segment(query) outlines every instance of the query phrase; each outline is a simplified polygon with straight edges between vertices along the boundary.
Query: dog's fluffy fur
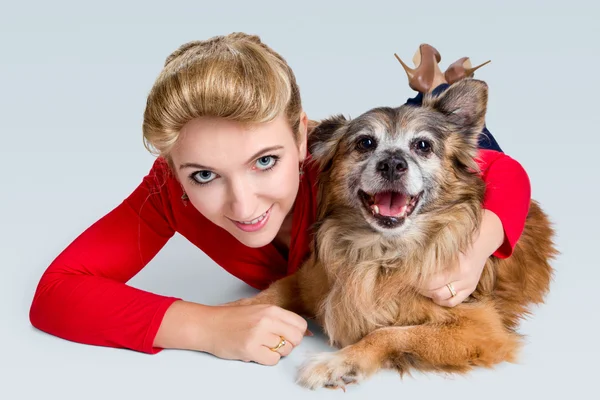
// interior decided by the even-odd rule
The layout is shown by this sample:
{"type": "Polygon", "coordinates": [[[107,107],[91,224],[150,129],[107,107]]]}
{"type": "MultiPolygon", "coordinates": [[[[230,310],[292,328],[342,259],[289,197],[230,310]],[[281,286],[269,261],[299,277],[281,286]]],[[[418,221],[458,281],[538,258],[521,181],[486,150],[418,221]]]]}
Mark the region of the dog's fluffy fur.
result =
{"type": "Polygon", "coordinates": [[[453,308],[442,307],[418,293],[416,288],[430,277],[456,264],[459,252],[466,250],[480,225],[485,187],[476,163],[478,137],[484,125],[487,102],[487,85],[482,81],[467,79],[456,83],[439,97],[425,97],[422,107],[376,108],[350,121],[338,115],[321,122],[310,135],[309,144],[314,161],[319,163],[319,209],[311,255],[305,264],[294,274],[276,282],[255,297],[239,300],[237,304],[274,304],[315,319],[322,325],[332,344],[341,349],[309,359],[299,371],[298,382],[308,388],[337,387],[360,381],[382,368],[397,369],[401,374],[413,370],[465,373],[475,366],[490,367],[504,361],[515,362],[522,338],[516,331],[519,320],[530,313],[530,306],[543,302],[554,273],[549,263],[556,255],[550,221],[536,202],[531,202],[524,230],[511,256],[504,259],[490,257],[485,266],[478,287],[468,299],[453,308]],[[361,190],[372,193],[383,190],[396,190],[412,196],[420,196],[411,214],[402,218],[378,218],[358,194],[361,190]],[[403,176],[386,179],[381,178],[381,161],[394,154],[405,161],[403,176]]]}

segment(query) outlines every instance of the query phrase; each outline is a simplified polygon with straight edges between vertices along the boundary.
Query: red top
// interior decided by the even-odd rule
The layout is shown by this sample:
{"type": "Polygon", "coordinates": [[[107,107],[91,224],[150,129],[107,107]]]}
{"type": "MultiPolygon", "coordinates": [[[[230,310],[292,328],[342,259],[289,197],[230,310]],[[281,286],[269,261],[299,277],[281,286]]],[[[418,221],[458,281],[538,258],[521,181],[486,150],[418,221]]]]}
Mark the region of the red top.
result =
{"type": "MultiPolygon", "coordinates": [[[[204,218],[190,203],[184,204],[181,199],[182,190],[163,158],[158,158],[149,173],[135,190],[119,205],[88,228],[57,256],[41,277],[30,310],[30,322],[37,328],[58,337],[82,343],[131,349],[147,353],[156,353],[162,349],[153,347],[154,339],[167,308],[178,298],[159,295],[128,286],[126,282],[139,272],[157,253],[177,231],[231,274],[257,289],[264,289],[272,281],[295,271],[307,255],[309,248],[309,227],[316,217],[316,170],[313,166],[305,173],[301,182],[293,216],[291,243],[288,261],[270,244],[260,248],[248,248],[224,230],[204,218]]],[[[503,153],[489,150],[481,150],[480,164],[487,187],[484,207],[498,215],[504,227],[506,240],[494,255],[504,258],[509,256],[522,232],[530,202],[530,183],[526,173],[519,163],[503,153]]]]}

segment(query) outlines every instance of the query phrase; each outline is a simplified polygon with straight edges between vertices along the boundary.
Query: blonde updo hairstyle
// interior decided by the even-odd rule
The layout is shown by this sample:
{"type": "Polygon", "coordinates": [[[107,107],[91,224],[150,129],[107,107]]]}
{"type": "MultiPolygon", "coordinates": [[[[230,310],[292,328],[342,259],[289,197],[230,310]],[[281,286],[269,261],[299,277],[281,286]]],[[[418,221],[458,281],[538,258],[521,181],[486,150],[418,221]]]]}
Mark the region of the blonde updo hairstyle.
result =
{"type": "Polygon", "coordinates": [[[241,33],[233,33],[225,36],[217,36],[207,40],[190,42],[181,46],[166,59],[165,64],[148,96],[143,122],[143,133],[144,145],[151,153],[165,158],[170,167],[175,170],[170,153],[178,139],[182,128],[189,121],[199,117],[220,117],[243,123],[256,123],[269,122],[284,112],[297,141],[299,140],[299,127],[302,108],[299,89],[293,72],[284,59],[261,41],[258,36],[241,33]]]}

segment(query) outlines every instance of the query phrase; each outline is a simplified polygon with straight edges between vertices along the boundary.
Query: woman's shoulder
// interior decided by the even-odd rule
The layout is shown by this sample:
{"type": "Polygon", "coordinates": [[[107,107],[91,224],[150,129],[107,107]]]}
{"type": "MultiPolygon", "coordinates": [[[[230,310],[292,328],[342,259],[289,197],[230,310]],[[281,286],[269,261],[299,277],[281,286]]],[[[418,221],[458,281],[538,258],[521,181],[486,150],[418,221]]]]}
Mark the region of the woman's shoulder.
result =
{"type": "Polygon", "coordinates": [[[493,166],[501,166],[503,167],[498,169],[514,168],[522,168],[521,163],[513,157],[510,156],[502,151],[498,151],[493,149],[484,149],[480,148],[478,151],[478,156],[476,157],[476,161],[479,165],[482,170],[486,170],[493,166]]]}
{"type": "Polygon", "coordinates": [[[171,180],[176,180],[167,160],[163,157],[157,157],[152,164],[150,169],[148,173],[145,178],[151,179],[155,183],[162,186],[167,182],[171,180]]]}
{"type": "Polygon", "coordinates": [[[124,201],[135,209],[138,214],[142,217],[151,215],[153,219],[160,219],[166,221],[175,230],[177,226],[176,213],[177,202],[175,201],[178,195],[180,199],[183,192],[166,159],[162,157],[157,157],[152,163],[149,170],[143,177],[138,185],[124,201]]]}
{"type": "Polygon", "coordinates": [[[157,157],[153,162],[148,172],[144,175],[140,184],[134,193],[139,192],[140,195],[144,196],[162,197],[166,199],[171,197],[173,189],[179,187],[176,177],[174,176],[168,163],[163,157],[157,157]]]}

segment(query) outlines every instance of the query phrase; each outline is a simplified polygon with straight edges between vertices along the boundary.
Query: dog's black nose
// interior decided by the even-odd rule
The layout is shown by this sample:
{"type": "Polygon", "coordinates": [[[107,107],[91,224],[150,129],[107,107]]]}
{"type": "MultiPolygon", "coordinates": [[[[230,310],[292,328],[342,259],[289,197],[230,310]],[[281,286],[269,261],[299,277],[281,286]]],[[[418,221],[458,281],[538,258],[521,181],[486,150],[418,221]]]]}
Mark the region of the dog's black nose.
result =
{"type": "Polygon", "coordinates": [[[407,171],[408,165],[406,161],[402,156],[395,155],[391,157],[381,161],[377,164],[376,168],[379,173],[386,179],[390,181],[394,181],[398,179],[407,171]]]}

